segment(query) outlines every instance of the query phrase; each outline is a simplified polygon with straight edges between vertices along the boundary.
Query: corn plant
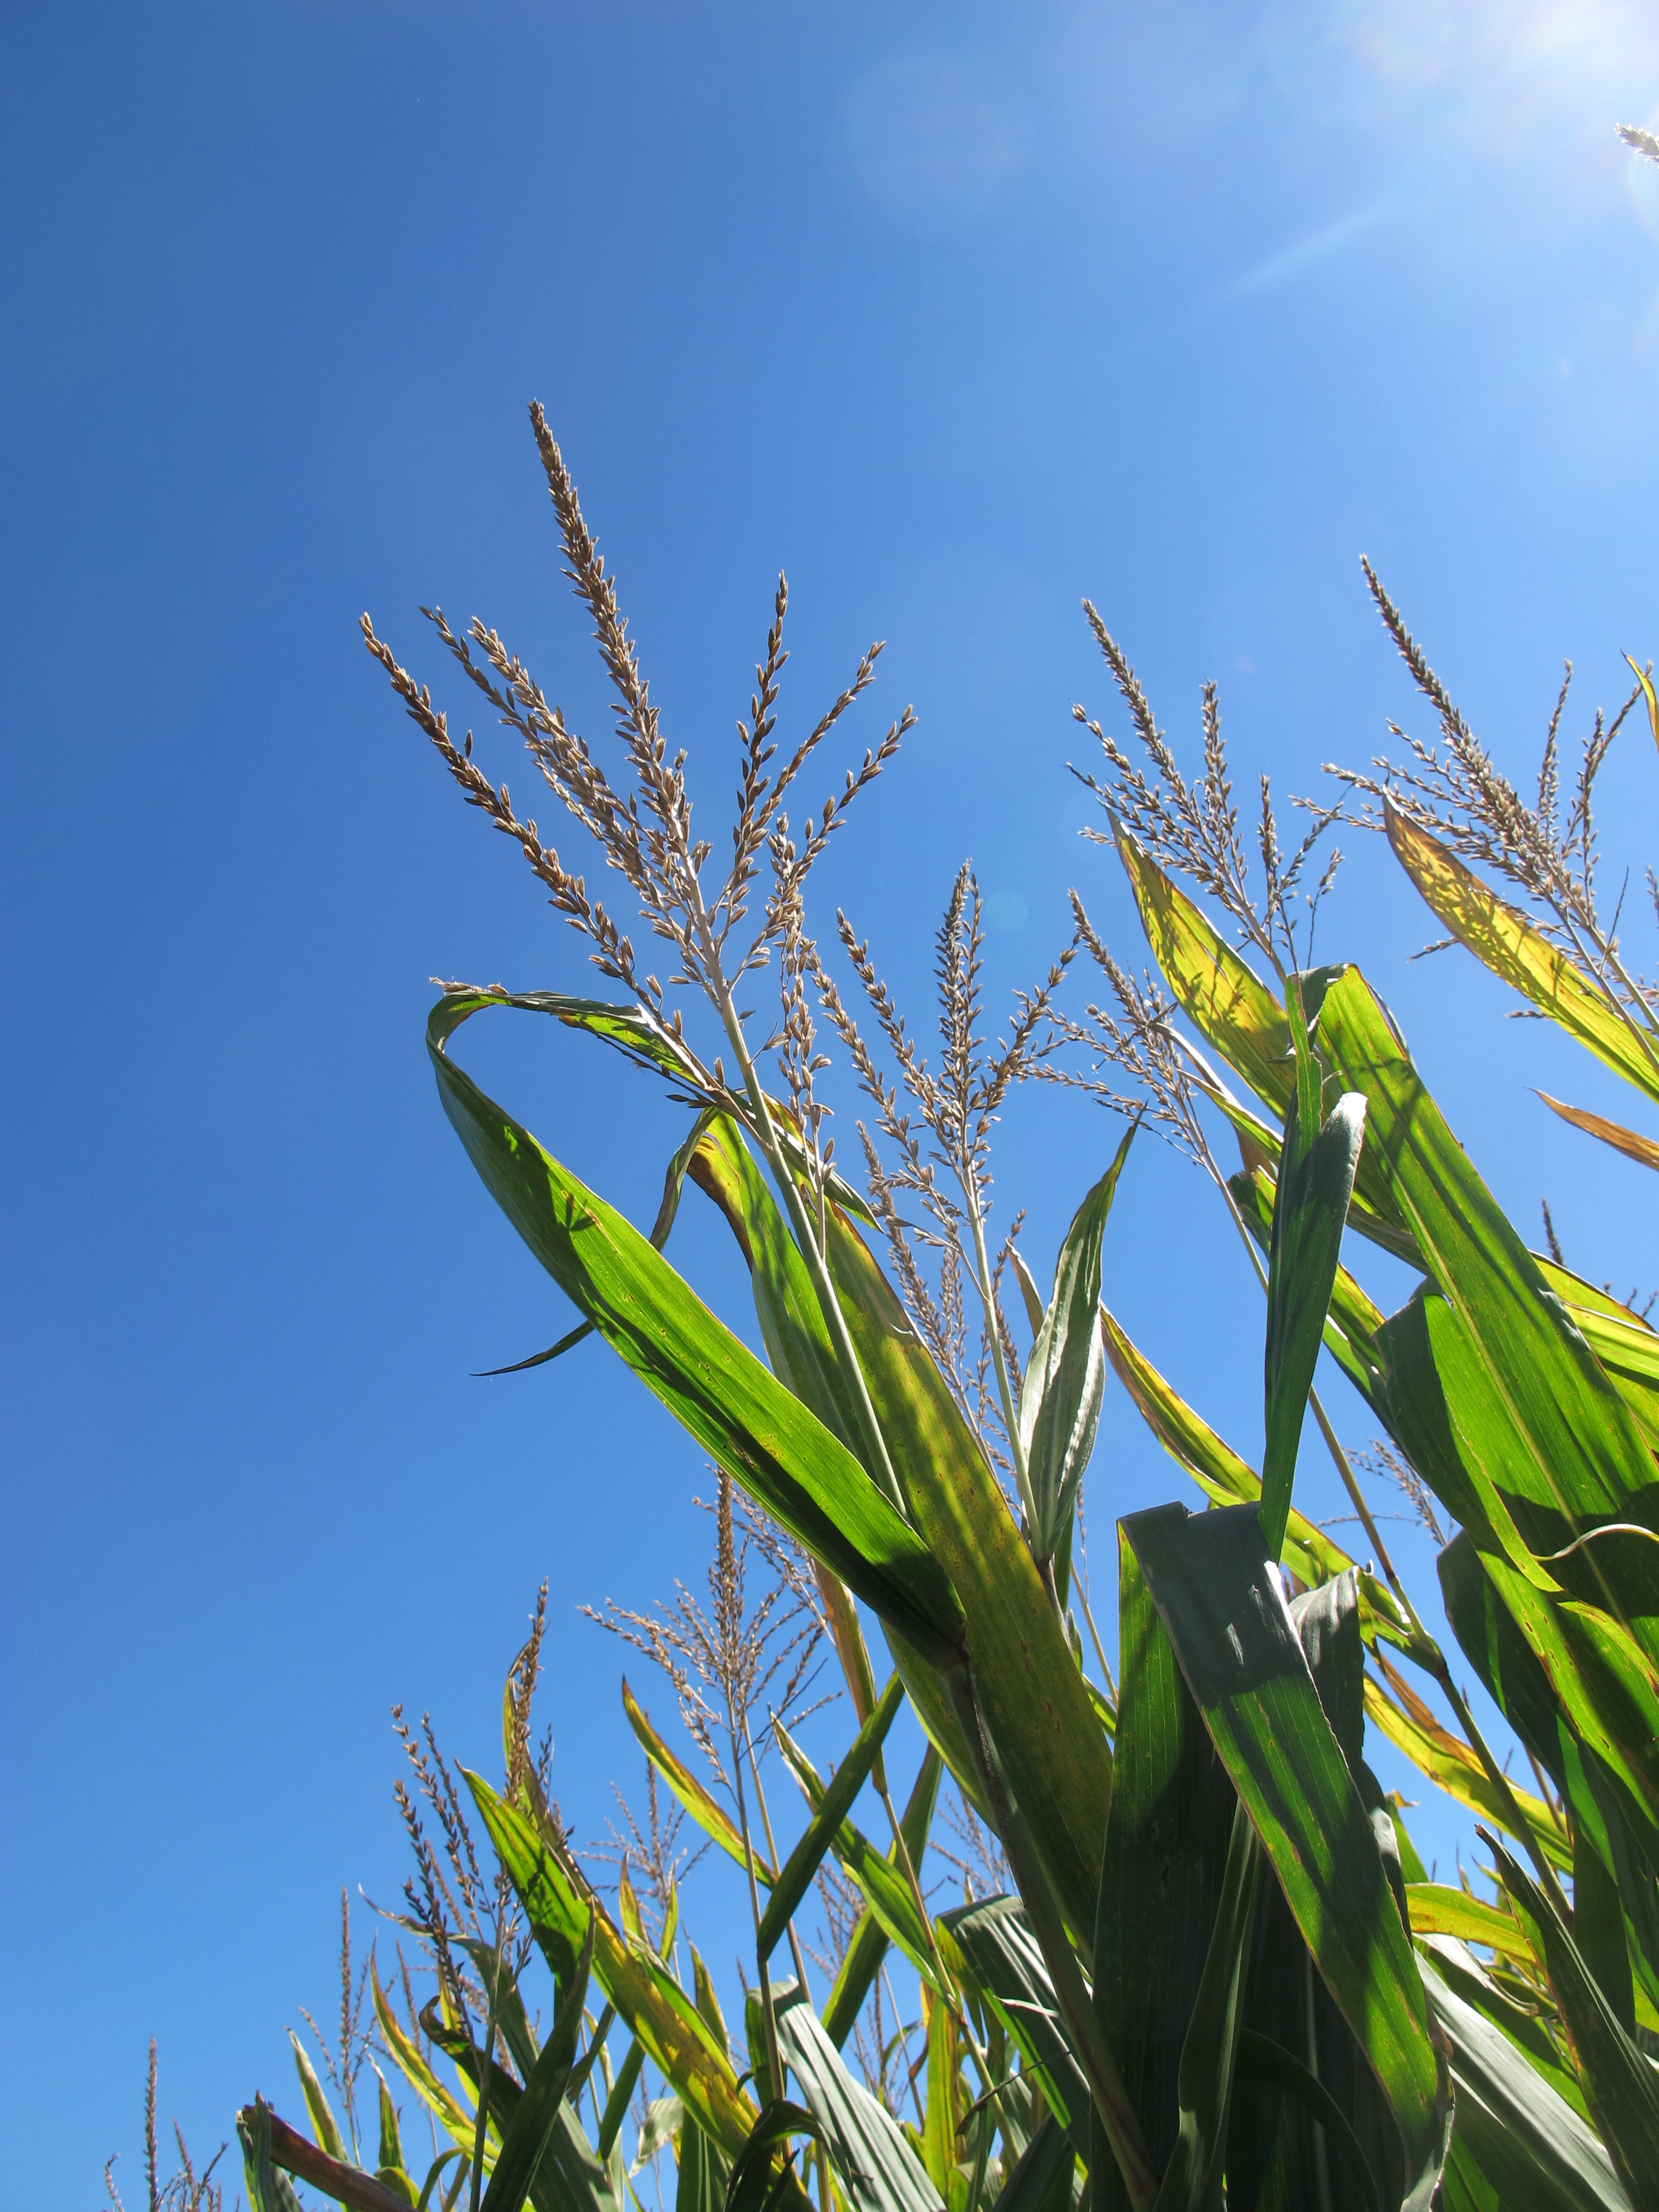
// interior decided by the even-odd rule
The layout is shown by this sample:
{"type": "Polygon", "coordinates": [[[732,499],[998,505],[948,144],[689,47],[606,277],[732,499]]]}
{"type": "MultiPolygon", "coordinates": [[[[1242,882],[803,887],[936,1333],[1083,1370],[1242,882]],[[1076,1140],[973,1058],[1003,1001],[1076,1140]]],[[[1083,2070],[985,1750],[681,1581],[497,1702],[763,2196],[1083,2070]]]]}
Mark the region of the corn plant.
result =
{"type": "MultiPolygon", "coordinates": [[[[609,1616],[666,1670],[710,1775],[697,1776],[623,1692],[655,1787],[744,1875],[757,1972],[738,2039],[679,1923],[672,1850],[657,1850],[653,1919],[622,1867],[613,1917],[581,1862],[530,1747],[531,1647],[507,1682],[500,1787],[410,1738],[437,1842],[405,1794],[417,1869],[405,1923],[436,1961],[439,1996],[406,2020],[371,1972],[380,2043],[448,2137],[418,2183],[385,2091],[378,2166],[353,2156],[313,2074],[311,2143],[258,2100],[240,2118],[252,2202],[276,2212],[295,2173],[348,2203],[623,2212],[638,2198],[617,2138],[646,2067],[664,2087],[638,2130],[635,2166],[672,2142],[679,2212],[775,2212],[817,2188],[821,2212],[1060,2212],[1075,2202],[1134,2208],[1628,2206],[1659,2203],[1659,2088],[1642,2037],[1659,2025],[1659,1582],[1653,1577],[1659,1339],[1626,1308],[1523,1245],[1437,1109],[1382,1001],[1355,968],[1311,964],[1312,924],[1335,860],[1304,890],[1346,792],[1287,853],[1265,787],[1253,876],[1209,692],[1201,776],[1188,783],[1110,632],[1088,612],[1135,730],[1133,751],[1098,726],[1103,839],[1127,873],[1163,984],[1118,962],[1074,896],[1075,939],[990,1040],[981,1004],[979,893],[964,869],[939,930],[940,1053],[930,1066],[851,920],[836,919],[865,1026],[807,927],[811,870],[911,726],[908,708],[797,829],[786,802],[874,676],[879,647],[792,751],[773,743],[785,659],[783,580],[738,744],[737,813],[718,869],[561,453],[538,408],[532,418],[574,589],[591,617],[617,700],[615,768],[591,750],[495,630],[428,615],[440,641],[635,900],[667,982],[367,622],[365,641],[467,800],[518,845],[613,995],[445,987],[426,1031],[441,1102],[482,1180],[580,1316],[537,1365],[595,1333],[680,1421],[719,1472],[715,1610],[609,1616]],[[1259,1474],[1221,1439],[1100,1302],[1113,1196],[1145,1124],[1208,1172],[1264,1289],[1264,1455],[1259,1474]],[[512,1011],[596,1036],[665,1081],[689,1115],[648,1236],[583,1183],[459,1064],[465,1024],[512,1011]],[[1323,1347],[1361,1396],[1406,1478],[1458,1524],[1439,1566],[1454,1632],[1539,1768],[1537,1795],[1510,1784],[1401,1579],[1314,1378],[1323,1347]],[[1133,1118],[1091,1165],[1046,1289],[993,1214],[991,1133],[1016,1086],[1044,1079],[1078,1085],[1133,1118]],[[731,1562],[738,1493],[793,1565],[795,1595],[836,1656],[858,1729],[826,1777],[791,1735],[789,1684],[763,1716],[731,1562]],[[1118,1664],[1109,1667],[1073,1551],[1109,1368],[1209,1506],[1173,1502],[1118,1522],[1118,1664]],[[1494,1901],[1431,1882],[1364,1754],[1368,1723],[1485,1822],[1494,1901]],[[927,2035],[915,2126],[902,2123],[842,2056],[890,1954],[915,1974],[927,2035]],[[749,1270],[763,1358],[702,1302],[665,1255],[688,1180],[724,1215],[749,1270]],[[921,1872],[942,1772],[992,1839],[1006,1885],[936,1912],[921,1872]],[[1310,1408],[1371,1546],[1361,1566],[1295,1504],[1297,1457],[1310,1408]],[[869,1103],[860,1190],[837,1164],[818,1086],[832,1036],[869,1103]],[[1343,1262],[1346,1230],[1417,1267],[1419,1291],[1385,1317],[1343,1262]],[[823,2002],[810,1996],[805,1915],[830,1875],[854,1900],[823,2002]],[[883,1745],[907,1698],[930,1747],[903,1810],[889,1786],[883,1745]],[[802,1822],[787,1849],[760,1783],[773,1753],[799,1784],[802,1822]],[[541,2033],[520,1991],[533,1951],[552,1973],[551,2024],[541,2033]],[[1091,957],[1107,981],[1102,1003],[1069,1011],[1073,967],[1091,957]],[[769,964],[781,989],[764,1034],[744,1004],[769,964]],[[891,1842],[866,1838],[852,1814],[872,1782],[891,1842]],[[1243,1164],[1228,1173],[1212,1146],[1234,1131],[1243,1164]]],[[[1480,861],[1531,850],[1484,754],[1444,702],[1450,768],[1358,779],[1407,869],[1454,934],[1642,1088],[1659,1097],[1659,1018],[1587,899],[1592,739],[1581,821],[1554,830],[1550,766],[1529,821],[1567,874],[1536,873],[1553,919],[1540,927],[1498,899],[1441,834],[1458,807],[1480,861]]],[[[1413,672],[1443,699],[1379,587],[1413,672]]]]}

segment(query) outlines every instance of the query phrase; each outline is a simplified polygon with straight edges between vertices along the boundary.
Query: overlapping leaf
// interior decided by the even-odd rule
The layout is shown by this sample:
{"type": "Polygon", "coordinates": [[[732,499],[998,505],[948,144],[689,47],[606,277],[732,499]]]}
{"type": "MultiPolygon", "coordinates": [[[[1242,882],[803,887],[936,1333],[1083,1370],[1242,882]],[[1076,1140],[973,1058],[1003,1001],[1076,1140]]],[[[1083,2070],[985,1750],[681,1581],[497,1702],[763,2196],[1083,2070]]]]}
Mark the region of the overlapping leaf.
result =
{"type": "Polygon", "coordinates": [[[926,1544],[883,1495],[845,1446],[726,1328],[631,1224],[573,1176],[454,1065],[444,1048],[455,1026],[473,1008],[465,999],[441,1000],[428,1022],[428,1048],[445,1109],[483,1179],[532,1251],[624,1360],[728,1473],[811,1551],[924,1650],[941,1653],[955,1647],[963,1616],[953,1590],[926,1544]]]}

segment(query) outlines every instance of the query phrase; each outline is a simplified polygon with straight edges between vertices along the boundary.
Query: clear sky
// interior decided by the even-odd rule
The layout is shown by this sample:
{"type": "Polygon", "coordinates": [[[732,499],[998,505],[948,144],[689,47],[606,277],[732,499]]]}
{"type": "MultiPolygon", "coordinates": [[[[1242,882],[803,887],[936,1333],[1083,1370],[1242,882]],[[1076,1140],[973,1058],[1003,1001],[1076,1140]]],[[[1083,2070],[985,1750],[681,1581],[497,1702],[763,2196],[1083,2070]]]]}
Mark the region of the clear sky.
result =
{"type": "MultiPolygon", "coordinates": [[[[1200,680],[1217,677],[1239,777],[1299,792],[1425,718],[1367,607],[1358,557],[1372,556],[1476,724],[1518,775],[1534,765],[1564,655],[1580,667],[1580,710],[1623,696],[1621,651],[1659,657],[1653,520],[1659,482],[1659,181],[1613,135],[1659,112],[1659,15],[1622,0],[1276,0],[1266,5],[397,5],[9,7],[0,19],[0,563],[3,563],[5,1129],[3,1765],[5,2203],[87,2212],[110,2151],[135,2190],[146,2040],[160,2039],[163,2109],[210,2149],[255,2087],[293,2104],[283,2027],[331,2002],[339,1887],[392,1899],[402,1875],[388,1705],[426,1705],[458,1753],[491,1761],[501,1677],[545,1574],[558,1794],[588,1834],[637,1764],[617,1703],[617,1654],[574,1609],[608,1595],[640,1605],[702,1563],[698,1457],[599,1346],[507,1382],[471,1375],[551,1340],[567,1311],[477,1185],[438,1109],[421,1038],[433,974],[581,989],[588,971],[512,850],[461,806],[360,647],[361,610],[466,713],[416,613],[422,599],[497,623],[597,743],[606,696],[557,558],[524,408],[544,400],[621,583],[668,728],[719,821],[777,566],[794,592],[785,733],[817,712],[873,635],[891,641],[858,746],[913,699],[918,732],[824,874],[922,1020],[930,932],[962,856],[998,899],[992,986],[1005,999],[1065,940],[1072,883],[1126,955],[1139,939],[1065,763],[1086,751],[1071,702],[1121,722],[1078,608],[1086,592],[1129,647],[1178,744],[1194,745],[1200,680]]],[[[1595,1277],[1654,1288],[1651,1185],[1549,1120],[1528,1085],[1628,1114],[1617,1087],[1454,956],[1406,965],[1432,929],[1384,855],[1360,844],[1322,924],[1321,953],[1366,964],[1480,1167],[1529,1229],[1547,1195],[1570,1258],[1595,1277]]],[[[1260,1303],[1212,1200],[1176,1159],[1143,1144],[1110,1230],[1106,1294],[1158,1360],[1243,1451],[1260,1449],[1260,1303]]],[[[576,1040],[500,1020],[466,1059],[577,1170],[647,1222],[681,1121],[641,1078],[576,1040]]],[[[1115,1132],[1043,1093],[1010,1115],[1000,1189],[1045,1261],[1115,1132]]],[[[1100,1568],[1115,1513],[1189,1491],[1114,1399],[1087,1492],[1100,1568]]],[[[1608,875],[1652,854],[1659,763],[1633,725],[1605,777],[1608,875]]],[[[676,1257],[741,1322],[744,1294],[717,1227],[688,1209],[676,1257]]],[[[529,789],[499,730],[479,727],[485,764],[529,789]]],[[[735,1931],[734,1901],[714,1878],[692,1914],[735,1931]]],[[[1449,1863],[1460,1824],[1424,1814],[1424,1850],[1449,1863]]],[[[1434,1593],[1427,1547],[1398,1530],[1419,1590],[1434,1593]]],[[[1338,1510],[1310,1457],[1306,1496],[1338,1510]]]]}

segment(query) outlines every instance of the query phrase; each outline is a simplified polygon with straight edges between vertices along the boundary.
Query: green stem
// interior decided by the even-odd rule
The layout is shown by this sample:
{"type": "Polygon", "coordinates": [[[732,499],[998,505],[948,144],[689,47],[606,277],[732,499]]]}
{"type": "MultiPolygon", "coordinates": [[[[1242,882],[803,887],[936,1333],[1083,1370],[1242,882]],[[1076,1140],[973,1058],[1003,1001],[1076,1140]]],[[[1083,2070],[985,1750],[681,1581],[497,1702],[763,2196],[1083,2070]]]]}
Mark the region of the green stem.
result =
{"type": "MultiPolygon", "coordinates": [[[[748,1717],[745,1713],[744,1723],[744,1737],[760,1813],[768,1844],[769,1858],[775,1868],[781,1864],[775,1843],[749,1726],[748,1717]]],[[[811,1990],[800,1945],[792,1917],[787,1929],[801,1992],[811,2003],[811,1990]]]]}
{"type": "Polygon", "coordinates": [[[775,2016],[767,1959],[759,1941],[761,1913],[743,1783],[743,1759],[734,1724],[729,1727],[733,1765],[734,1790],[744,1852],[756,1950],[772,2097],[782,2096],[782,2075],[778,2046],[775,2016]]]}

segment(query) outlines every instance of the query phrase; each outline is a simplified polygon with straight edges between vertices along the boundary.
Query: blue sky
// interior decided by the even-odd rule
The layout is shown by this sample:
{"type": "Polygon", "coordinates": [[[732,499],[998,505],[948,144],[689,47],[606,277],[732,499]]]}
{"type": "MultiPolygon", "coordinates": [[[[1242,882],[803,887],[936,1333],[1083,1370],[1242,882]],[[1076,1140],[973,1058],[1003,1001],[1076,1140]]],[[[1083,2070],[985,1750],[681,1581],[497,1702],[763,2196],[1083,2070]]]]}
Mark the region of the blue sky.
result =
{"type": "MultiPolygon", "coordinates": [[[[1124,953],[1139,939],[1065,763],[1087,752],[1071,702],[1121,722],[1078,608],[1086,592],[1127,646],[1177,744],[1194,745],[1200,680],[1217,677],[1242,787],[1262,768],[1289,793],[1425,720],[1366,605],[1358,557],[1371,556],[1476,724],[1517,775],[1534,766],[1564,655],[1578,663],[1580,709],[1622,696],[1620,652],[1659,656],[1651,519],[1659,483],[1659,183],[1613,137],[1659,112],[1659,19],[1620,0],[1127,7],[441,7],[15,8],[0,22],[0,294],[5,936],[15,995],[6,1086],[4,1875],[11,1905],[4,2065],[8,2196],[83,2212],[110,2151],[136,2189],[145,2044],[160,2039],[163,2108],[210,2150],[256,2086],[292,2105],[283,2026],[331,2002],[339,1887],[389,1899],[402,1878],[389,1704],[425,1707],[458,1753],[489,1760],[501,1677],[544,1574],[558,1794],[589,1833],[635,1765],[617,1700],[617,1654],[574,1610],[607,1595],[638,1605],[701,1566],[698,1457],[598,1346],[510,1382],[470,1377],[556,1334],[562,1304],[477,1186],[438,1110],[421,1040],[433,974],[581,989],[587,971],[513,852],[462,808],[360,647],[359,611],[438,683],[418,602],[496,623],[596,741],[606,694],[557,561],[524,407],[542,398],[615,568],[671,734],[719,817],[778,565],[793,592],[785,732],[816,714],[873,635],[891,641],[858,747],[913,699],[918,732],[823,874],[923,1018],[930,932],[963,855],[997,901],[991,984],[1005,1001],[1064,941],[1071,884],[1124,953]]],[[[1322,925],[1321,952],[1363,961],[1488,1180],[1528,1225],[1547,1194],[1570,1258],[1599,1279],[1654,1287],[1650,1188],[1548,1118],[1528,1085],[1627,1114],[1616,1086],[1453,956],[1405,964],[1432,930],[1385,855],[1358,843],[1322,925]]],[[[1126,1180],[1107,1251],[1107,1295],[1189,1396],[1248,1453],[1260,1445],[1260,1300],[1196,1178],[1148,1143],[1126,1180]]],[[[576,1041],[501,1022],[467,1060],[578,1170],[647,1221],[679,1121],[641,1079],[576,1041]]],[[[1000,1188],[1045,1260],[1114,1138],[1107,1123],[1043,1093],[1010,1114],[1000,1188]]],[[[1089,1486],[1098,1565],[1111,1517],[1182,1489],[1122,1403],[1112,1403],[1089,1486]]],[[[1659,763],[1634,731],[1605,775],[1607,876],[1649,858],[1659,763]]],[[[739,1322],[744,1294],[716,1227],[688,1209],[677,1259],[739,1322]]],[[[699,1913],[737,1942],[736,1902],[712,1875],[699,1913]]],[[[486,765],[529,788],[497,730],[478,730],[486,765]]],[[[1460,1826],[1425,1813],[1424,1849],[1449,1861],[1460,1826]]],[[[1419,1589],[1433,1592],[1427,1548],[1399,1530],[1419,1589]]]]}

